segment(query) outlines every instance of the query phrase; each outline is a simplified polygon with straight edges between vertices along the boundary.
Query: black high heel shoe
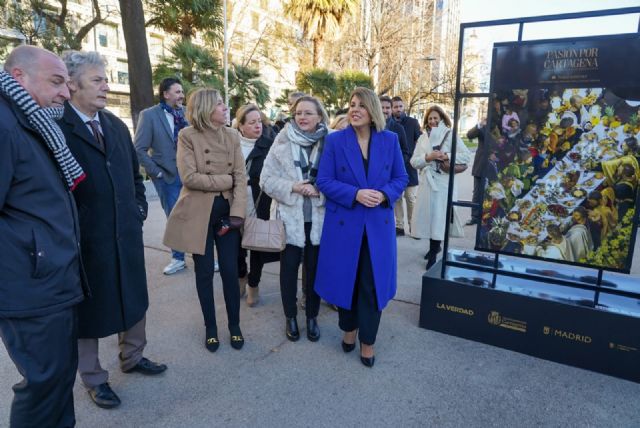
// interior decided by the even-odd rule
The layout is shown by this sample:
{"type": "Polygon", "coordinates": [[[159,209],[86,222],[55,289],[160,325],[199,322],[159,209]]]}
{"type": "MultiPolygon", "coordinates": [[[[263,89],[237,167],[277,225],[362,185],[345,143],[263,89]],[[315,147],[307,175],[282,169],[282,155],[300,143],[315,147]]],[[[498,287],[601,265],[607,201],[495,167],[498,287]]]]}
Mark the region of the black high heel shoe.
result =
{"type": "Polygon", "coordinates": [[[352,352],[355,348],[355,343],[350,344],[343,341],[341,343],[343,351],[346,353],[352,352]]]}
{"type": "Polygon", "coordinates": [[[294,342],[298,340],[300,336],[297,321],[298,320],[294,317],[290,318],[286,318],[286,335],[287,339],[294,342]]]}
{"type": "MultiPolygon", "coordinates": [[[[371,368],[374,366],[375,360],[375,355],[374,355],[371,357],[364,357],[361,353],[360,357],[360,359],[363,365],[367,367],[371,368]]],[[[361,352],[362,352],[362,343],[360,343],[361,352]]]]}

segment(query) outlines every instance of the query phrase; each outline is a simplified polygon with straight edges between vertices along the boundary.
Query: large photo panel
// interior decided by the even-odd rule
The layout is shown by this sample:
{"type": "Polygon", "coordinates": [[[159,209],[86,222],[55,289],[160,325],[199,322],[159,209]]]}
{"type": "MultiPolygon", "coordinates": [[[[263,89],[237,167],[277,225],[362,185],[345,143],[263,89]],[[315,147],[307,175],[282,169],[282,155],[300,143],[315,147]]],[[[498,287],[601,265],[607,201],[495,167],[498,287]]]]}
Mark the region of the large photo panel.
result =
{"type": "Polygon", "coordinates": [[[569,40],[496,44],[493,51],[492,87],[493,99],[490,104],[485,132],[487,164],[484,174],[484,192],[482,220],[477,230],[476,249],[623,272],[630,272],[637,218],[636,212],[638,183],[640,179],[640,39],[637,34],[569,40]]]}

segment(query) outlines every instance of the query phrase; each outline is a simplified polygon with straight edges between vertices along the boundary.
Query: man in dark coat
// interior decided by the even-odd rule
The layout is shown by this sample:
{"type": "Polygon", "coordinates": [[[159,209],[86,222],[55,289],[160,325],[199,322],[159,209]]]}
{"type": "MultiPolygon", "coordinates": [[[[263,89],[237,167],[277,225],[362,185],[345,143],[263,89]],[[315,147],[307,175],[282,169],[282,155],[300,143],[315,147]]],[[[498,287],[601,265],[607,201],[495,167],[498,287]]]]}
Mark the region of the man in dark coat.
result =
{"type": "MultiPolygon", "coordinates": [[[[379,98],[386,121],[386,125],[385,129],[397,134],[403,158],[407,172],[411,177],[410,170],[416,175],[416,170],[410,166],[410,160],[413,153],[409,148],[404,128],[392,117],[392,99],[388,96],[380,96],[379,98]]],[[[417,175],[415,181],[417,184],[417,175]]]]}
{"type": "Polygon", "coordinates": [[[134,147],[127,126],[112,114],[104,110],[108,89],[104,60],[98,53],[70,51],[63,57],[69,71],[71,100],[65,104],[65,112],[60,124],[72,152],[87,173],[87,179],[78,186],[74,193],[79,213],[82,242],[82,253],[92,297],[79,306],[79,358],[78,371],[94,402],[102,408],[116,407],[121,402],[107,382],[109,373],[101,368],[98,356],[98,339],[118,332],[120,349],[119,359],[122,371],[126,373],[136,371],[150,376],[166,370],[166,365],[156,364],[142,356],[146,343],[145,330],[145,318],[148,302],[142,229],[147,210],[143,184],[134,147]]]}
{"type": "MultiPolygon", "coordinates": [[[[404,235],[404,221],[403,198],[406,203],[408,224],[411,224],[412,215],[417,196],[418,180],[417,172],[408,162],[406,167],[409,177],[409,181],[402,198],[397,201],[394,208],[396,225],[396,234],[401,236],[404,235]]],[[[413,154],[417,141],[421,134],[419,122],[416,119],[405,114],[403,101],[401,97],[397,96],[392,98],[392,111],[394,120],[402,126],[405,132],[408,150],[410,158],[413,154]]]]}
{"type": "Polygon", "coordinates": [[[489,157],[485,143],[485,132],[486,120],[483,120],[468,131],[466,136],[471,140],[477,138],[478,144],[474,158],[472,170],[472,175],[474,179],[472,202],[478,204],[472,208],[471,218],[467,223],[467,225],[479,224],[481,219],[482,211],[484,179],[489,157]]]}
{"type": "Polygon", "coordinates": [[[0,178],[0,335],[9,355],[24,380],[15,385],[9,425],[13,427],[74,427],[73,388],[78,361],[77,342],[76,305],[84,298],[79,247],[79,234],[76,207],[70,190],[86,176],[69,151],[54,119],[62,116],[62,104],[70,96],[66,84],[68,76],[64,63],[53,53],[36,47],[23,45],[14,49],[7,58],[0,76],[0,178]]]}

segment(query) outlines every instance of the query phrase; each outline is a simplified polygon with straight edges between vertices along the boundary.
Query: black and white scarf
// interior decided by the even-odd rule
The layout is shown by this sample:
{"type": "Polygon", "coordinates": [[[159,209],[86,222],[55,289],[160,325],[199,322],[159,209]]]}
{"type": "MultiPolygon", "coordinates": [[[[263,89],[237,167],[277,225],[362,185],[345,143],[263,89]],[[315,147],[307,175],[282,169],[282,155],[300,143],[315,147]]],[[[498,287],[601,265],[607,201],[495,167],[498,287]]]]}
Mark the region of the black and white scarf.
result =
{"type": "Polygon", "coordinates": [[[291,148],[295,166],[297,167],[299,177],[301,181],[307,181],[314,184],[316,179],[324,144],[324,138],[328,132],[326,124],[320,122],[314,132],[306,132],[301,130],[297,125],[293,119],[286,126],[286,130],[288,138],[292,143],[291,148]],[[309,155],[307,155],[307,148],[314,147],[309,155]]]}
{"type": "Polygon", "coordinates": [[[65,138],[59,126],[55,121],[61,119],[64,113],[64,107],[51,107],[43,108],[38,105],[27,91],[7,72],[1,71],[0,76],[0,91],[14,101],[25,115],[29,123],[44,140],[55,159],[59,169],[69,188],[73,190],[86,176],[81,167],[73,156],[66,144],[65,138]]]}

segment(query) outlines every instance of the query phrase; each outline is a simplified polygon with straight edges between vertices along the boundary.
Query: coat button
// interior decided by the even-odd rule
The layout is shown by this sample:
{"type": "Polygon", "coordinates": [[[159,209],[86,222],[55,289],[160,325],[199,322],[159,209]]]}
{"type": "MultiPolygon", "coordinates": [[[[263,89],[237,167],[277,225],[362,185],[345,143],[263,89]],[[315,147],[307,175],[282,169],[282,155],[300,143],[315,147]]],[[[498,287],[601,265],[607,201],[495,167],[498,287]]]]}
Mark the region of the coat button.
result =
{"type": "Polygon", "coordinates": [[[389,165],[386,165],[385,168],[386,169],[388,170],[389,169],[389,165]]]}
{"type": "Polygon", "coordinates": [[[228,166],[232,166],[232,163],[230,162],[229,161],[228,166]]]}
{"type": "Polygon", "coordinates": [[[209,153],[210,152],[209,149],[205,149],[204,151],[205,153],[209,153]]]}
{"type": "Polygon", "coordinates": [[[340,225],[344,225],[344,221],[342,220],[340,220],[339,223],[340,225]]]}
{"type": "Polygon", "coordinates": [[[210,163],[210,161],[208,160],[205,162],[208,166],[210,163]]]}
{"type": "Polygon", "coordinates": [[[106,164],[107,167],[110,167],[111,163],[110,165],[110,161],[107,161],[106,164]]]}
{"type": "Polygon", "coordinates": [[[341,168],[343,173],[344,171],[345,173],[346,169],[344,166],[341,168]]]}
{"type": "Polygon", "coordinates": [[[385,224],[388,224],[389,223],[388,219],[385,219],[385,224]]]}

